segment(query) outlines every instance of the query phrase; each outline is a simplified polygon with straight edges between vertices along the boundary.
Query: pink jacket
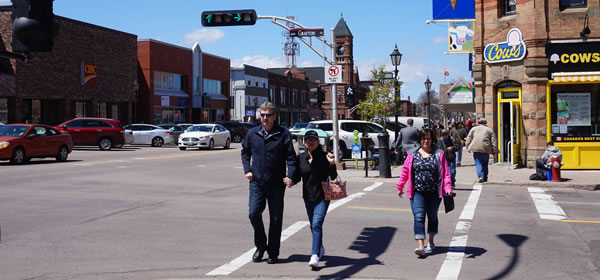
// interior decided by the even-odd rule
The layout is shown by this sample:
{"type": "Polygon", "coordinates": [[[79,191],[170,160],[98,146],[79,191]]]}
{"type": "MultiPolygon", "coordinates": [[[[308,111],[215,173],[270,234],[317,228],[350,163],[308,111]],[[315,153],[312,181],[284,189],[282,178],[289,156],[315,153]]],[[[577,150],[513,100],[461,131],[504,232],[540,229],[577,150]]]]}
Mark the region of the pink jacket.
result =
{"type": "MultiPolygon", "coordinates": [[[[401,175],[399,180],[397,184],[397,191],[403,191],[405,184],[409,183],[406,194],[409,199],[413,197],[413,187],[412,168],[414,156],[410,153],[408,153],[403,166],[401,175]]],[[[440,191],[439,197],[442,198],[442,194],[443,194],[451,190],[452,188],[451,178],[449,168],[446,160],[443,151],[439,152],[436,152],[436,156],[440,159],[441,182],[440,191]]]]}

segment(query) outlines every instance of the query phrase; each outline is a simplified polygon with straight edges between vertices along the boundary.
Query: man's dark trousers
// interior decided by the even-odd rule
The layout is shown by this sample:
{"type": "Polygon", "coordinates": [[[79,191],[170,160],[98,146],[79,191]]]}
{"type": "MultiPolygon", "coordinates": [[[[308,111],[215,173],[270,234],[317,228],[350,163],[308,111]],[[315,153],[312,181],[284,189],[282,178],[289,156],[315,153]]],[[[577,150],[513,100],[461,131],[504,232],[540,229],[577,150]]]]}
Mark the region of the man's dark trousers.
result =
{"type": "Polygon", "coordinates": [[[257,249],[261,251],[267,251],[269,257],[278,257],[279,253],[282,228],[282,223],[284,203],[285,186],[282,182],[270,184],[269,186],[261,185],[254,181],[250,181],[249,204],[249,218],[254,230],[254,242],[257,249]],[[267,242],[262,215],[267,202],[268,203],[270,220],[269,229],[268,242],[267,242]]]}

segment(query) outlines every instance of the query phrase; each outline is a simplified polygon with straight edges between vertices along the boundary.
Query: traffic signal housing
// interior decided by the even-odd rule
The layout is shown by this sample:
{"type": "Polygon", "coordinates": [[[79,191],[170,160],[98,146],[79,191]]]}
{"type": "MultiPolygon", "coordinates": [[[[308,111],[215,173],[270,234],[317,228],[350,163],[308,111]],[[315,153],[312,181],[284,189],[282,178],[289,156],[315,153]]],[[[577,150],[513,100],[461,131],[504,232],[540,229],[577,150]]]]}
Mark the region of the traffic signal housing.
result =
{"type": "Polygon", "coordinates": [[[356,94],[355,87],[352,85],[346,85],[344,89],[345,99],[345,104],[348,108],[352,107],[356,105],[356,94]]]}
{"type": "Polygon", "coordinates": [[[316,104],[319,106],[321,106],[324,100],[325,96],[325,91],[321,90],[320,86],[315,88],[311,88],[310,91],[311,95],[310,98],[316,98],[316,104]]]}
{"type": "Polygon", "coordinates": [[[211,11],[206,11],[202,12],[202,25],[206,27],[223,26],[230,26],[253,25],[256,23],[257,17],[255,9],[246,9],[244,10],[233,10],[211,11]]]}
{"type": "Polygon", "coordinates": [[[30,52],[51,52],[54,40],[58,32],[58,24],[54,21],[53,6],[53,0],[12,0],[13,5],[12,22],[12,47],[13,52],[29,53],[30,52]]]}

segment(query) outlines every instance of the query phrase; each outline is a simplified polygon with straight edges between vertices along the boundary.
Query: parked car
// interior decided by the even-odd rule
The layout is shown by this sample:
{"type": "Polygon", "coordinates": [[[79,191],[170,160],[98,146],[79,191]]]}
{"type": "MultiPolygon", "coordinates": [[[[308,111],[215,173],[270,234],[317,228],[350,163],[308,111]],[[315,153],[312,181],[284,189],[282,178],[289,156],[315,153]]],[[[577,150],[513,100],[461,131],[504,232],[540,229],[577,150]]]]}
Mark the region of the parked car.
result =
{"type": "Polygon", "coordinates": [[[69,153],[71,153],[73,146],[72,135],[63,133],[47,125],[35,124],[9,124],[0,127],[0,160],[9,160],[14,164],[21,164],[26,162],[33,158],[39,158],[54,157],[58,162],[66,161],[69,153]]]}
{"type": "MultiPolygon", "coordinates": [[[[363,132],[367,132],[374,149],[379,149],[379,142],[377,135],[383,132],[384,128],[380,125],[375,123],[359,120],[338,120],[339,130],[339,152],[338,156],[341,158],[349,158],[351,155],[351,148],[354,143],[354,138],[353,131],[355,130],[359,131],[359,137],[362,137],[363,132]]],[[[319,121],[313,121],[308,124],[307,129],[313,128],[314,129],[321,129],[333,135],[333,124],[332,120],[321,120],[319,121]]],[[[394,131],[386,130],[390,136],[388,145],[392,148],[392,142],[396,139],[393,139],[394,135],[394,131]]],[[[330,143],[330,149],[333,149],[333,145],[330,143]]],[[[359,140],[359,145],[361,144],[359,140]]]]}
{"type": "MultiPolygon", "coordinates": [[[[398,117],[398,122],[402,124],[406,125],[409,118],[413,118],[413,127],[420,129],[424,127],[425,126],[429,126],[430,128],[435,126],[434,122],[427,118],[421,117],[414,117],[400,116],[402,117],[398,117]]],[[[388,117],[386,122],[391,124],[395,123],[395,117],[388,117]]]]}
{"type": "Polygon", "coordinates": [[[59,125],[54,128],[62,132],[70,133],[74,145],[97,145],[102,150],[109,150],[113,147],[120,147],[125,143],[124,130],[119,120],[117,120],[102,118],[75,118],[59,125]]]}
{"type": "Polygon", "coordinates": [[[188,128],[179,138],[178,145],[180,150],[185,150],[188,148],[203,148],[214,149],[215,146],[222,146],[226,149],[230,148],[231,138],[230,131],[223,126],[218,124],[201,124],[197,125],[194,125],[188,128]]]}
{"type": "Polygon", "coordinates": [[[176,125],[180,127],[185,131],[188,127],[189,127],[195,124],[189,123],[180,123],[176,125]]]}
{"type": "Polygon", "coordinates": [[[229,131],[231,135],[232,141],[236,143],[240,143],[242,141],[246,134],[248,129],[242,125],[241,125],[239,121],[218,121],[214,123],[217,124],[224,126],[229,131]]]}
{"type": "Polygon", "coordinates": [[[305,130],[308,125],[308,123],[304,122],[298,122],[294,124],[289,128],[290,133],[292,133],[292,138],[295,139],[296,139],[296,135],[295,137],[294,133],[300,132],[305,130]]]}
{"type": "Polygon", "coordinates": [[[173,132],[155,125],[147,124],[133,124],[125,126],[125,133],[133,132],[133,142],[130,144],[149,144],[153,147],[160,147],[165,144],[174,143],[173,132]]]}
{"type": "Polygon", "coordinates": [[[249,130],[249,129],[259,125],[262,123],[259,121],[255,121],[253,122],[240,122],[240,124],[241,124],[249,130]]]}
{"type": "Polygon", "coordinates": [[[175,143],[176,145],[180,135],[184,132],[187,127],[191,126],[191,123],[189,126],[173,124],[163,124],[158,126],[164,129],[166,129],[172,132],[175,143]]]}

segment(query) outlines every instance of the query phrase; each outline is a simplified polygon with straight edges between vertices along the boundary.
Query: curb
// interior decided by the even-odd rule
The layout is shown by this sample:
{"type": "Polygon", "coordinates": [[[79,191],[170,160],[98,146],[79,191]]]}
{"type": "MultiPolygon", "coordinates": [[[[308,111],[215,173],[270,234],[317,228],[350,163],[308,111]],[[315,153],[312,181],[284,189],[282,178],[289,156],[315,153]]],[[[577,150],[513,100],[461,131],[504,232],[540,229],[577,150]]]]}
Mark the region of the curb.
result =
{"type": "Polygon", "coordinates": [[[483,184],[489,184],[507,185],[528,186],[542,187],[559,188],[569,188],[585,190],[592,191],[600,190],[600,184],[576,184],[560,182],[544,181],[546,182],[518,182],[506,181],[502,182],[496,181],[489,181],[483,184]]]}

